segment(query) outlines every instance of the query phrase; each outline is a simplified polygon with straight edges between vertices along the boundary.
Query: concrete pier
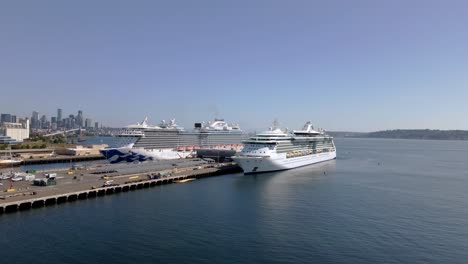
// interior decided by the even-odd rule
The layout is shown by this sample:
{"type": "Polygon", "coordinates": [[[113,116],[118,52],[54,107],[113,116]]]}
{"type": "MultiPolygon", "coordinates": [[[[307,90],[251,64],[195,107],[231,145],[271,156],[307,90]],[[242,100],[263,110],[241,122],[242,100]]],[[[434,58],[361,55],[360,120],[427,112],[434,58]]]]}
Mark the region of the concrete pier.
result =
{"type": "MultiPolygon", "coordinates": [[[[229,164],[230,165],[225,165],[198,170],[189,171],[182,175],[169,176],[157,179],[142,179],[131,182],[116,184],[114,186],[100,187],[95,188],[90,186],[89,190],[84,190],[61,193],[47,196],[43,196],[31,198],[25,198],[28,196],[23,196],[14,201],[8,202],[0,202],[0,214],[28,210],[34,208],[38,208],[70,202],[100,197],[121,193],[154,187],[156,186],[175,183],[182,180],[189,179],[199,179],[207,177],[223,175],[224,174],[241,172],[241,169],[237,165],[229,164]]],[[[132,175],[124,175],[124,177],[130,176],[132,175]]]]}
{"type": "Polygon", "coordinates": [[[28,159],[24,159],[21,165],[45,164],[56,163],[77,162],[88,161],[101,160],[105,159],[105,157],[101,155],[97,155],[75,156],[65,156],[61,155],[61,156],[54,157],[40,158],[28,159]]]}

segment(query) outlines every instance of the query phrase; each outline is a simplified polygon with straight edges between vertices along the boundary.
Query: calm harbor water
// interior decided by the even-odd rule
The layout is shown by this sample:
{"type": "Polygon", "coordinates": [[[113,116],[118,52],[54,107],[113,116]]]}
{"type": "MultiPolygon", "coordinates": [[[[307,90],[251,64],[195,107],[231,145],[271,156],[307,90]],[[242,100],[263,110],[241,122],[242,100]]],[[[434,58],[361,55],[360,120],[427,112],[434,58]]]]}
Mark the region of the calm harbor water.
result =
{"type": "Polygon", "coordinates": [[[338,160],[288,171],[255,175],[236,174],[159,187],[145,190],[0,216],[0,248],[3,263],[248,263],[467,263],[468,257],[468,142],[364,139],[336,139],[338,160]]]}

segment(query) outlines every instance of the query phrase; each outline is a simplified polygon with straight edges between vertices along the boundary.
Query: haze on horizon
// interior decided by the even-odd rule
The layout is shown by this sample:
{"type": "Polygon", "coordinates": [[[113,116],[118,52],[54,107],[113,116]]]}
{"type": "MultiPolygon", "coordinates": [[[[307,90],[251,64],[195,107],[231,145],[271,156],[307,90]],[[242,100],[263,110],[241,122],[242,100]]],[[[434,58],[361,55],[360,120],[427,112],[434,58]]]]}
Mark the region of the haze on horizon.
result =
{"type": "Polygon", "coordinates": [[[468,129],[468,122],[464,122],[468,113],[468,37],[466,33],[468,1],[250,1],[70,1],[46,0],[42,1],[3,1],[0,5],[0,91],[1,97],[0,112],[29,116],[34,109],[50,118],[61,107],[66,115],[82,109],[85,114],[106,125],[121,126],[137,122],[148,116],[154,125],[162,119],[176,118],[186,128],[196,121],[207,121],[217,116],[240,124],[245,129],[261,129],[269,127],[276,117],[285,127],[298,128],[308,120],[328,130],[367,131],[401,128],[468,129]]]}

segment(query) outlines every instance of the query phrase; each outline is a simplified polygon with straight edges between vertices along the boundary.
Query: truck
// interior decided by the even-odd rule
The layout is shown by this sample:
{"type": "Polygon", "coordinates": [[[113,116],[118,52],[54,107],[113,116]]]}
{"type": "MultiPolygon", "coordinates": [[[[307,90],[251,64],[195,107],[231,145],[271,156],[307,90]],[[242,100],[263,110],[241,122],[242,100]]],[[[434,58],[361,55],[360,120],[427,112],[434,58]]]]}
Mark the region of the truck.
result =
{"type": "Polygon", "coordinates": [[[172,171],[162,171],[158,173],[158,176],[161,177],[167,177],[172,175],[172,171]]]}
{"type": "Polygon", "coordinates": [[[36,179],[33,181],[33,185],[38,186],[46,186],[47,184],[47,183],[46,179],[36,179]]]}
{"type": "Polygon", "coordinates": [[[111,186],[113,184],[113,180],[109,180],[105,181],[106,182],[102,185],[105,186],[111,186]]]}
{"type": "Polygon", "coordinates": [[[157,174],[155,173],[151,173],[147,175],[148,179],[158,179],[161,177],[157,174]]]}
{"type": "Polygon", "coordinates": [[[45,174],[46,178],[51,179],[55,179],[57,176],[57,174],[55,173],[45,173],[44,176],[45,174]]]}
{"type": "Polygon", "coordinates": [[[47,179],[43,178],[45,179],[36,179],[33,181],[33,185],[38,186],[45,186],[56,185],[56,180],[54,179],[47,179]]]}
{"type": "Polygon", "coordinates": [[[24,181],[34,181],[35,177],[35,175],[27,173],[27,174],[20,176],[22,177],[24,181]]]}
{"type": "Polygon", "coordinates": [[[58,184],[57,183],[55,179],[56,178],[51,178],[47,179],[47,186],[54,185],[58,184]]]}

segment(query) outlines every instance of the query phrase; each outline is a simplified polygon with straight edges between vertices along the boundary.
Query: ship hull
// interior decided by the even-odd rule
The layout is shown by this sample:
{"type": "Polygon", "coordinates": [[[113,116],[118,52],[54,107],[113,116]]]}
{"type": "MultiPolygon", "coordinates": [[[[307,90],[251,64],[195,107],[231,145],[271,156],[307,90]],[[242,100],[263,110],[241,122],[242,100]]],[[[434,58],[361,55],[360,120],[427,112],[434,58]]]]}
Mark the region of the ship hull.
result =
{"type": "Polygon", "coordinates": [[[128,162],[141,162],[149,160],[149,158],[145,156],[140,155],[137,153],[132,152],[132,151],[131,147],[121,147],[119,148],[111,148],[101,149],[100,152],[110,163],[115,164],[113,163],[128,162]]]}
{"type": "Polygon", "coordinates": [[[331,160],[336,159],[336,151],[331,152],[325,152],[321,153],[302,156],[299,157],[287,158],[283,155],[277,155],[273,157],[238,156],[232,158],[243,170],[245,174],[249,174],[267,172],[286,170],[310,165],[322,162],[331,160]]]}
{"type": "Polygon", "coordinates": [[[185,158],[190,157],[194,153],[186,151],[176,151],[172,149],[160,149],[150,150],[142,149],[127,147],[122,147],[120,148],[109,148],[100,150],[100,153],[112,164],[124,162],[142,162],[154,160],[165,160],[185,158]]]}
{"type": "Polygon", "coordinates": [[[192,151],[177,151],[173,149],[132,149],[132,152],[138,155],[146,157],[151,160],[163,160],[180,159],[187,158],[195,155],[196,154],[192,151]]]}

